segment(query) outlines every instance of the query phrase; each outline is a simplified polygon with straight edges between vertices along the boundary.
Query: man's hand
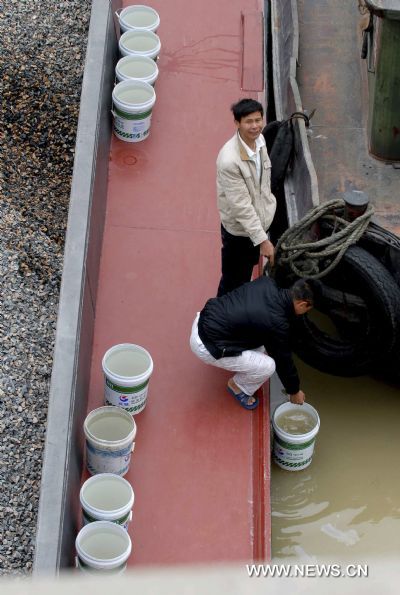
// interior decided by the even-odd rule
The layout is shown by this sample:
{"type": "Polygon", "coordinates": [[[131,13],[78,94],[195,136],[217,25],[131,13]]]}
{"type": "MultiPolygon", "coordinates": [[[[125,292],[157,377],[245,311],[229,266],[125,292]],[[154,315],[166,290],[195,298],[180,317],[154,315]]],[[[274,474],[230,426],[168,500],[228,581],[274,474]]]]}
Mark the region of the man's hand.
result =
{"type": "Polygon", "coordinates": [[[260,245],[260,254],[265,257],[268,258],[270,266],[272,267],[274,266],[274,262],[275,252],[274,246],[271,241],[267,240],[264,240],[260,245]]]}
{"type": "Polygon", "coordinates": [[[294,404],[298,404],[301,405],[304,403],[305,399],[305,393],[301,390],[298,391],[298,392],[289,396],[290,398],[290,402],[294,404]]]}

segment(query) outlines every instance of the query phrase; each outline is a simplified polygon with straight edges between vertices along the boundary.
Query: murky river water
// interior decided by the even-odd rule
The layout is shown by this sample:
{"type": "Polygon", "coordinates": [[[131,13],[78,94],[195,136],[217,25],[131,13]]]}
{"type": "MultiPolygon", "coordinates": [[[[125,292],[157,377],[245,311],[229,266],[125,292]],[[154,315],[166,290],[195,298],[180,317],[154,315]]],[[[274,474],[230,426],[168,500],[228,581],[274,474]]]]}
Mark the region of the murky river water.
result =
{"type": "MultiPolygon", "coordinates": [[[[307,401],[319,411],[321,423],[311,466],[302,471],[289,472],[272,463],[271,495],[272,499],[272,552],[275,559],[293,557],[310,562],[346,558],[354,561],[378,556],[397,555],[400,550],[400,390],[383,384],[369,377],[349,379],[325,375],[299,362],[302,389],[306,392],[307,401]]],[[[377,212],[384,209],[394,195],[391,184],[398,184],[398,172],[390,170],[390,176],[380,174],[383,164],[370,158],[366,143],[365,118],[362,113],[365,96],[358,59],[361,46],[358,2],[317,2],[313,0],[298,0],[300,40],[298,77],[303,104],[307,108],[318,107],[313,122],[315,133],[309,144],[317,173],[321,201],[336,198],[354,181],[373,198],[379,197],[377,212]]]]}
{"type": "Polygon", "coordinates": [[[319,411],[321,423],[311,466],[302,471],[289,472],[272,463],[271,497],[272,501],[272,553],[274,559],[295,557],[303,561],[316,562],[321,559],[350,558],[354,560],[379,555],[392,554],[400,550],[400,390],[367,377],[349,379],[329,376],[298,362],[302,388],[306,393],[307,401],[319,411]]]}

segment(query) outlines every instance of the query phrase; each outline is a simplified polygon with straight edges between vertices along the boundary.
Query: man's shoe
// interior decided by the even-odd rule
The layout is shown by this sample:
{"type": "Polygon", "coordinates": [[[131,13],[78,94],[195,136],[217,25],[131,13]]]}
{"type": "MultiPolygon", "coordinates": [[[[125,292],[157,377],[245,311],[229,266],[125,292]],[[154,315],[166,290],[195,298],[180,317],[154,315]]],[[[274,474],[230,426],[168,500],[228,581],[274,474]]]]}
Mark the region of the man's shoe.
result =
{"type": "Polygon", "coordinates": [[[237,400],[242,407],[248,410],[253,410],[257,408],[259,403],[259,402],[258,398],[252,397],[256,399],[253,403],[249,404],[248,401],[251,397],[243,392],[235,393],[232,388],[228,385],[227,384],[227,389],[230,394],[237,400]]]}

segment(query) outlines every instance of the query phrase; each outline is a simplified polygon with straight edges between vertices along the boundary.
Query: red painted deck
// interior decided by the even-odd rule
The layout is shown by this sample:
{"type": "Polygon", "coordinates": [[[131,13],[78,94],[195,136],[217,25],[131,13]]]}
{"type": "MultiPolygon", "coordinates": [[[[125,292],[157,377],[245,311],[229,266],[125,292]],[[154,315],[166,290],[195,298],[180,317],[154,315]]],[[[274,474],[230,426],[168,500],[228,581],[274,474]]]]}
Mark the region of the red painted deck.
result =
{"type": "Polygon", "coordinates": [[[88,410],[103,405],[102,355],[112,345],[125,342],[139,343],[151,352],[155,366],[146,409],[135,418],[138,426],[136,448],[127,478],[132,484],[136,498],[130,531],[134,547],[129,564],[162,564],[259,559],[270,556],[269,479],[269,421],[267,397],[257,412],[246,412],[226,392],[227,373],[202,364],[190,351],[189,336],[194,315],[216,291],[220,272],[220,238],[215,189],[215,160],[220,147],[235,132],[229,105],[243,96],[262,97],[262,32],[259,0],[229,0],[194,2],[176,0],[167,4],[155,0],[150,4],[160,13],[162,50],[159,61],[160,76],[156,84],[157,97],[149,139],[133,145],[113,138],[110,158],[107,215],[102,254],[88,410]],[[249,59],[249,51],[254,52],[254,70],[249,59]],[[247,90],[240,90],[244,80],[247,90]]]}

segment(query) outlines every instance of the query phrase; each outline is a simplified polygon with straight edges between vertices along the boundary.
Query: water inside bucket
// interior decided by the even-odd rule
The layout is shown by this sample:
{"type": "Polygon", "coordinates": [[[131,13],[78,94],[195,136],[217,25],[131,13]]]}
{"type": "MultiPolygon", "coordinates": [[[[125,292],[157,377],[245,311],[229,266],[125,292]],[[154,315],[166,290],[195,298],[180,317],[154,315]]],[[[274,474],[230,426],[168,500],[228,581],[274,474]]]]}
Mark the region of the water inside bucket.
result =
{"type": "Polygon", "coordinates": [[[115,479],[109,478],[102,478],[102,480],[98,482],[94,482],[88,485],[84,490],[84,497],[87,503],[92,507],[105,511],[112,511],[120,509],[127,505],[131,497],[131,493],[129,487],[121,482],[116,482],[115,479]]]}
{"type": "Polygon", "coordinates": [[[129,420],[119,416],[110,414],[94,417],[88,424],[88,428],[91,434],[97,439],[109,441],[115,441],[124,440],[129,435],[132,430],[132,424],[129,420]]]}
{"type": "Polygon", "coordinates": [[[81,549],[89,556],[101,560],[111,560],[120,556],[128,549],[127,540],[122,536],[110,531],[102,530],[98,530],[98,531],[90,533],[83,537],[80,543],[81,549]]]}
{"type": "Polygon", "coordinates": [[[144,34],[136,34],[131,36],[124,39],[124,45],[127,49],[139,52],[143,52],[143,51],[147,52],[153,50],[157,47],[157,41],[153,37],[147,36],[144,34]]]}
{"type": "Polygon", "coordinates": [[[295,408],[297,409],[288,410],[282,413],[275,419],[275,424],[283,431],[292,435],[301,435],[306,434],[312,430],[316,425],[316,421],[313,415],[307,411],[295,408]]]}
{"type": "Polygon", "coordinates": [[[155,23],[156,19],[156,15],[145,9],[135,8],[135,10],[130,11],[126,13],[123,17],[124,22],[128,24],[133,27],[151,27],[155,23]]]}
{"type": "Polygon", "coordinates": [[[119,91],[117,95],[117,99],[124,103],[129,104],[142,104],[148,101],[153,97],[153,93],[147,89],[139,87],[138,88],[130,87],[119,91]]]}
{"type": "Polygon", "coordinates": [[[111,353],[106,360],[106,367],[114,374],[124,377],[131,377],[138,376],[145,373],[149,369],[150,363],[148,356],[144,352],[127,349],[123,349],[111,353]]]}
{"type": "Polygon", "coordinates": [[[146,62],[143,62],[139,60],[134,60],[130,61],[127,61],[123,64],[119,66],[119,69],[122,74],[128,77],[145,78],[152,76],[155,72],[155,66],[146,62]]]}

